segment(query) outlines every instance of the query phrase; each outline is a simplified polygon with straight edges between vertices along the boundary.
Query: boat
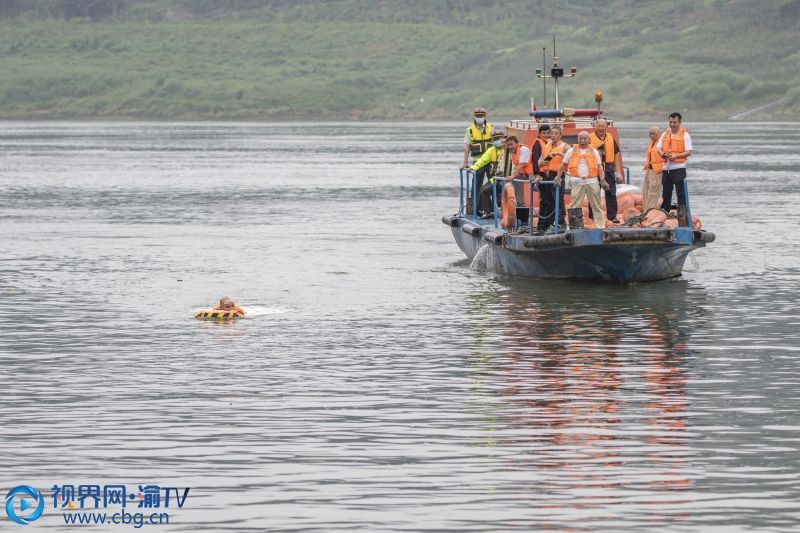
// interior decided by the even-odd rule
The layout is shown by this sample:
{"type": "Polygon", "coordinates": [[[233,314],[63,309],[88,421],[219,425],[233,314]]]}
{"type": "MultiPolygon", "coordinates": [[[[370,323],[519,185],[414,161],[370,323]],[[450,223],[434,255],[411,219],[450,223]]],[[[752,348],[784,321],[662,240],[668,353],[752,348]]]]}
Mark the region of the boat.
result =
{"type": "MultiPolygon", "coordinates": [[[[685,188],[686,209],[678,213],[680,222],[677,227],[647,227],[643,228],[620,226],[601,228],[585,228],[579,217],[570,215],[570,228],[558,228],[559,213],[557,206],[555,232],[547,235],[534,235],[534,224],[519,225],[519,219],[536,221],[537,193],[527,180],[521,182],[523,205],[515,210],[528,210],[530,215],[513,217],[518,221],[504,226],[501,222],[501,206],[496,201],[506,182],[504,178],[495,178],[494,213],[488,220],[477,215],[478,195],[475,184],[475,173],[468,169],[460,169],[460,205],[457,214],[443,216],[442,222],[451,228],[456,244],[471,261],[479,256],[488,271],[498,274],[543,279],[564,279],[597,282],[628,283],[657,281],[680,276],[687,257],[693,250],[704,247],[715,240],[714,233],[694,228],[689,201],[688,183],[685,188]]],[[[593,123],[603,112],[600,107],[603,97],[599,92],[595,94],[596,108],[579,109],[559,107],[558,82],[560,78],[576,76],[578,69],[572,68],[567,75],[559,64],[554,42],[554,53],[549,75],[544,74],[545,67],[536,71],[545,84],[549,78],[554,84],[555,107],[537,109],[532,99],[529,118],[510,121],[506,127],[506,135],[515,135],[521,143],[531,147],[542,124],[562,126],[562,139],[569,144],[576,144],[579,131],[593,131],[593,123]]],[[[604,116],[608,123],[607,132],[619,143],[619,136],[613,121],[604,116]]],[[[630,187],[630,171],[625,167],[625,180],[630,187]]],[[[630,191],[630,188],[619,187],[620,191],[630,191]]]]}

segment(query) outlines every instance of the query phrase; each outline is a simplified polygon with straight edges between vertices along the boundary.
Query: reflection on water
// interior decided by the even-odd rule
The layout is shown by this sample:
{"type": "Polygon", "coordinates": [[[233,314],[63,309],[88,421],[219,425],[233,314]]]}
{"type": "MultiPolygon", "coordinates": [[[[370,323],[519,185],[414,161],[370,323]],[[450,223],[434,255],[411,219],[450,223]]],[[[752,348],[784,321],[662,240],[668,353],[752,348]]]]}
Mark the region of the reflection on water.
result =
{"type": "Polygon", "coordinates": [[[485,446],[515,447],[520,452],[508,467],[526,472],[550,515],[541,521],[555,527],[565,520],[615,524],[624,511],[627,525],[646,524],[656,516],[665,521],[685,515],[696,473],[691,464],[699,454],[690,444],[689,399],[687,392],[689,350],[688,343],[693,329],[705,327],[706,291],[683,280],[625,289],[501,279],[493,289],[477,292],[468,297],[474,343],[467,360],[476,398],[472,407],[485,415],[485,446]],[[642,508],[632,512],[630,505],[637,501],[642,508]]]}
{"type": "MultiPolygon", "coordinates": [[[[697,148],[690,171],[693,210],[718,236],[680,280],[628,286],[535,282],[494,276],[465,261],[440,217],[457,209],[457,169],[463,125],[354,124],[266,124],[4,123],[0,131],[0,380],[3,384],[0,491],[19,484],[128,482],[193,487],[185,510],[170,521],[175,531],[707,531],[796,531],[800,525],[800,298],[799,189],[790,186],[800,157],[791,150],[766,164],[759,156],[774,145],[766,125],[688,124],[697,148]],[[193,319],[194,310],[211,305],[227,293],[251,311],[249,318],[220,325],[193,319]],[[744,197],[771,207],[751,215],[758,236],[741,224],[744,197]]],[[[634,159],[645,150],[648,123],[621,126],[623,150],[634,159]]],[[[39,525],[65,531],[56,515],[45,513],[39,525]]],[[[800,141],[800,130],[790,124],[781,141],[800,141]]]]}

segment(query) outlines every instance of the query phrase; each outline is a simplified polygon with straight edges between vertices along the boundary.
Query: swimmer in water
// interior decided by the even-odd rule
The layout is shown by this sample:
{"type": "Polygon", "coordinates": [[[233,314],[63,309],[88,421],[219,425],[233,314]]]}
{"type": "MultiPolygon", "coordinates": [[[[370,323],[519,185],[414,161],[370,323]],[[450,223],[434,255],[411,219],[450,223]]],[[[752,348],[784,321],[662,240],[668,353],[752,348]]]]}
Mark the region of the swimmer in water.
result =
{"type": "Polygon", "coordinates": [[[214,307],[214,310],[229,311],[233,311],[238,313],[243,316],[247,313],[240,307],[235,305],[235,302],[231,298],[227,296],[223,296],[220,300],[218,305],[214,307]]]}

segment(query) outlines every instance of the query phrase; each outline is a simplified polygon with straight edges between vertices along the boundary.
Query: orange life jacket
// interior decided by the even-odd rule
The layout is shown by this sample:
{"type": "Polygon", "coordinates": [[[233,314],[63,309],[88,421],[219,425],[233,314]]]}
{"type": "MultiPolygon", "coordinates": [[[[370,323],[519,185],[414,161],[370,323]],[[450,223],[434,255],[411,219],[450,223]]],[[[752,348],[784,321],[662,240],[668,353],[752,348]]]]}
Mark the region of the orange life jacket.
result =
{"type": "Polygon", "coordinates": [[[652,168],[653,172],[657,174],[662,172],[664,164],[664,160],[656,147],[656,142],[651,141],[649,146],[645,153],[645,164],[643,168],[645,171],[652,168]]]}
{"type": "Polygon", "coordinates": [[[611,164],[615,162],[614,140],[610,133],[606,132],[605,138],[601,140],[594,131],[590,136],[590,145],[599,151],[603,159],[606,164],[611,164]]]}
{"type": "MultiPolygon", "coordinates": [[[[512,155],[512,161],[515,168],[519,165],[520,151],[523,145],[518,144],[517,148],[512,155]]],[[[532,174],[533,170],[531,161],[527,161],[529,162],[524,163],[522,173],[526,175],[532,174]]]]}
{"type": "Polygon", "coordinates": [[[536,137],[531,145],[531,166],[535,171],[535,167],[539,168],[539,172],[544,172],[544,167],[540,167],[538,159],[533,159],[533,147],[539,144],[539,155],[544,154],[544,147],[547,146],[547,141],[546,141],[540,137],[536,137]]]}
{"type": "Polygon", "coordinates": [[[225,309],[225,308],[219,305],[218,305],[213,308],[213,310],[218,311],[226,311],[238,313],[239,314],[244,316],[245,312],[241,307],[237,306],[233,306],[233,307],[229,309],[225,309]]]}
{"type": "Polygon", "coordinates": [[[549,154],[554,154],[550,161],[544,164],[541,168],[541,170],[549,172],[557,172],[563,162],[563,158],[567,144],[562,141],[558,147],[554,149],[553,147],[552,140],[545,145],[542,154],[542,159],[546,158],[549,154]]]}
{"type": "MultiPolygon", "coordinates": [[[[681,153],[685,151],[685,140],[684,136],[687,130],[681,128],[676,136],[672,136],[672,130],[668,128],[662,137],[662,151],[666,154],[670,155],[676,153],[681,153]]],[[[672,159],[672,162],[677,163],[683,163],[687,161],[686,157],[676,158],[672,159]]]]}
{"type": "Polygon", "coordinates": [[[589,178],[594,178],[599,177],[599,167],[595,158],[593,149],[591,146],[587,147],[586,154],[581,154],[579,145],[575,144],[572,148],[572,153],[568,163],[568,171],[571,177],[577,178],[581,177],[578,170],[580,159],[585,159],[589,169],[589,178]]]}
{"type": "Polygon", "coordinates": [[[505,228],[513,228],[516,224],[516,206],[515,189],[512,183],[507,183],[501,194],[501,225],[505,228]]]}

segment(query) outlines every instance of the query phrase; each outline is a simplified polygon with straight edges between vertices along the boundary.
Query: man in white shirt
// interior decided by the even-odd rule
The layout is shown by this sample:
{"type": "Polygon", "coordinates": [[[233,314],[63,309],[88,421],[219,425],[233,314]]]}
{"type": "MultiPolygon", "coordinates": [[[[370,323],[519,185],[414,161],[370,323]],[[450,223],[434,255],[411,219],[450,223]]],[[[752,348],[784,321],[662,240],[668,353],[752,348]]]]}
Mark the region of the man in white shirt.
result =
{"type": "Polygon", "coordinates": [[[570,176],[571,200],[570,209],[580,208],[585,195],[592,210],[594,224],[598,230],[605,228],[605,216],[601,206],[600,188],[607,190],[609,186],[605,179],[605,170],[599,152],[589,144],[590,136],[588,132],[582,130],[578,135],[578,143],[568,150],[554,180],[555,184],[560,186],[563,173],[568,170],[570,176]]]}
{"type": "MultiPolygon", "coordinates": [[[[531,148],[520,143],[517,137],[512,135],[506,138],[506,148],[512,160],[513,167],[511,176],[507,176],[507,183],[513,183],[518,206],[524,205],[523,197],[525,189],[524,184],[520,182],[515,183],[511,180],[529,180],[532,175],[533,169],[531,157],[532,153],[531,148]]],[[[517,217],[521,223],[526,223],[529,217],[529,213],[527,209],[517,209],[517,217]]]]}
{"type": "Polygon", "coordinates": [[[681,127],[682,115],[676,112],[669,115],[669,127],[660,138],[656,146],[665,159],[662,175],[662,209],[669,212],[672,205],[672,192],[674,187],[677,197],[678,205],[685,205],[686,201],[685,193],[686,163],[687,158],[692,155],[692,141],[687,131],[681,127]]]}

